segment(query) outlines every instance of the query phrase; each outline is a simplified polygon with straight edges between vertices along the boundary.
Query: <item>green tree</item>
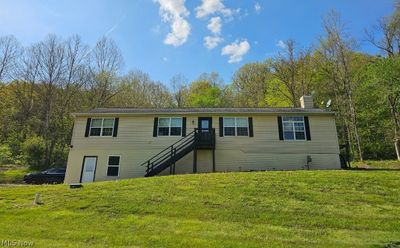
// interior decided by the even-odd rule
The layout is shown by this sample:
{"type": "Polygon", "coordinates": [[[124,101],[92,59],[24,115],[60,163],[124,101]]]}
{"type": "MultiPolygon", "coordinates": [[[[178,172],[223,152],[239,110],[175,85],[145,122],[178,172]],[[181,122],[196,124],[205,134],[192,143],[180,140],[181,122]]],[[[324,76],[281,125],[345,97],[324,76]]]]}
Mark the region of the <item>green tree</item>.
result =
{"type": "Polygon", "coordinates": [[[238,105],[242,107],[265,107],[267,104],[267,95],[270,82],[272,79],[273,75],[271,71],[272,69],[269,62],[257,62],[255,63],[250,63],[246,64],[237,70],[233,76],[232,83],[235,88],[237,92],[237,97],[238,105]]]}
{"type": "Polygon", "coordinates": [[[390,57],[388,58],[381,58],[369,66],[370,73],[369,88],[372,90],[379,89],[379,94],[377,94],[377,98],[373,99],[374,102],[386,102],[386,108],[390,111],[394,132],[393,138],[394,142],[394,146],[398,160],[400,160],[400,57],[390,57]]]}

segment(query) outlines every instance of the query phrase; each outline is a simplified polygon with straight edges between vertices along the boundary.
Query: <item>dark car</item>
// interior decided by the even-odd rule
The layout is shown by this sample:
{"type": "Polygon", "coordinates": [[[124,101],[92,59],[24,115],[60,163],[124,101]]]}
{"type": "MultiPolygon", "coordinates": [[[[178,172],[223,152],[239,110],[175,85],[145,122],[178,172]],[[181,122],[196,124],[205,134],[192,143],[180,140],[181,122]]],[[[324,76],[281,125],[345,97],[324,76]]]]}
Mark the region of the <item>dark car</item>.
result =
{"type": "Polygon", "coordinates": [[[29,173],[25,175],[23,180],[25,183],[32,184],[54,184],[63,183],[65,177],[65,173],[66,169],[64,168],[53,168],[37,173],[29,173]]]}

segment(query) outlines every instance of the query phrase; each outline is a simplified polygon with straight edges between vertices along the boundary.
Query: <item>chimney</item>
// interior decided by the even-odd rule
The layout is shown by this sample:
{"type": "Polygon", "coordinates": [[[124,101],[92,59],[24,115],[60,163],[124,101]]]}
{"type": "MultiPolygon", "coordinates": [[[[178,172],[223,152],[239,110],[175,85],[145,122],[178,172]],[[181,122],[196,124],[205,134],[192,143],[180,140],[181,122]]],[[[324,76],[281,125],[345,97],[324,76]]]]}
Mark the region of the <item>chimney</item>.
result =
{"type": "Polygon", "coordinates": [[[313,97],[309,95],[308,96],[304,95],[300,98],[301,108],[306,109],[310,109],[314,108],[313,101],[313,97]]]}

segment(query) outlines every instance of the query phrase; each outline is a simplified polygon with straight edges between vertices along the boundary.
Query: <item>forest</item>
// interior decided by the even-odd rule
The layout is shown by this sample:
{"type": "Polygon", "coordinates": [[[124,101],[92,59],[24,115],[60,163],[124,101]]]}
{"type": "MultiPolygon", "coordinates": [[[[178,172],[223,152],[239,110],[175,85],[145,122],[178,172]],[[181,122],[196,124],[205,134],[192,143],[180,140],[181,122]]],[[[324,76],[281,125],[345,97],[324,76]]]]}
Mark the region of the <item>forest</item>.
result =
{"type": "Polygon", "coordinates": [[[42,169],[54,166],[65,166],[73,127],[73,120],[70,113],[103,107],[175,108],[200,107],[299,107],[299,98],[306,94],[313,94],[315,106],[335,111],[339,140],[343,152],[348,152],[352,161],[394,159],[400,159],[400,5],[391,15],[383,17],[372,27],[365,27],[365,37],[359,41],[347,32],[346,20],[342,20],[340,13],[332,11],[320,19],[324,32],[314,39],[314,46],[306,47],[289,38],[276,56],[245,64],[236,71],[229,82],[224,82],[217,72],[202,73],[196,80],[188,81],[184,75],[184,68],[168,82],[156,82],[147,73],[136,70],[121,74],[124,63],[122,54],[116,43],[110,38],[102,37],[91,47],[83,43],[80,36],[62,37],[52,34],[40,42],[23,47],[14,36],[0,36],[0,164],[17,164],[26,165],[33,169],[42,169]],[[381,51],[376,55],[361,52],[360,46],[361,42],[367,42],[381,51]]]}

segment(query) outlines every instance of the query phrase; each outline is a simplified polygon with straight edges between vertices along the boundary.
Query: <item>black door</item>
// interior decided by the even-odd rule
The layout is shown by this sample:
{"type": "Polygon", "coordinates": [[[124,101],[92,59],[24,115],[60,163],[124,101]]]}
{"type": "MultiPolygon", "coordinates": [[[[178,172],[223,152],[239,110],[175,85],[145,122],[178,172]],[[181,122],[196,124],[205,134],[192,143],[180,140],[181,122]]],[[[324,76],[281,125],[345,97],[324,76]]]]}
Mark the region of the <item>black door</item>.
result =
{"type": "Polygon", "coordinates": [[[203,149],[209,149],[214,147],[214,132],[212,128],[212,117],[199,117],[198,120],[198,126],[199,130],[196,134],[196,137],[198,148],[203,149]]]}
{"type": "Polygon", "coordinates": [[[202,131],[208,132],[210,128],[211,130],[212,128],[212,117],[199,117],[198,120],[198,127],[199,129],[203,129],[202,131]]]}

